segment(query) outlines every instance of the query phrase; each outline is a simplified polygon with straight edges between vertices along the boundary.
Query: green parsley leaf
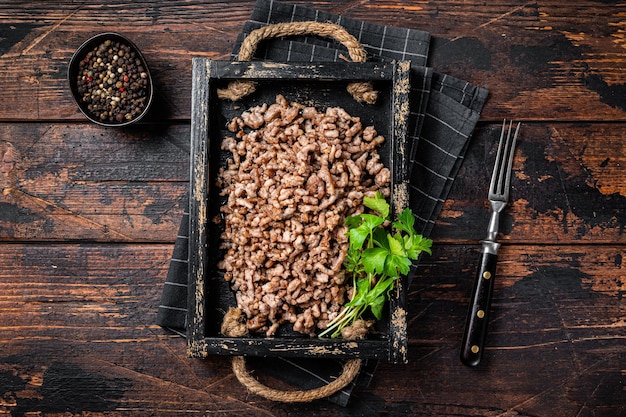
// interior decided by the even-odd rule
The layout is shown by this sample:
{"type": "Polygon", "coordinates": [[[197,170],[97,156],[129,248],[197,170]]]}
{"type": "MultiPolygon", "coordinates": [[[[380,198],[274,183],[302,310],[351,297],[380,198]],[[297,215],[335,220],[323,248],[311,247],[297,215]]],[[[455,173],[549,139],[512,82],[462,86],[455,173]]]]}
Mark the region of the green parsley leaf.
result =
{"type": "Polygon", "coordinates": [[[376,285],[369,292],[367,300],[370,306],[372,313],[379,321],[382,317],[383,308],[388,297],[389,292],[393,289],[395,279],[389,277],[386,279],[378,281],[376,285]]]}
{"type": "Polygon", "coordinates": [[[361,225],[355,228],[349,229],[348,233],[349,237],[350,247],[354,249],[359,250],[363,247],[365,240],[369,237],[370,231],[366,224],[362,223],[361,225]]]}
{"type": "Polygon", "coordinates": [[[421,252],[425,252],[432,255],[431,248],[432,244],[432,240],[425,238],[420,235],[414,235],[409,237],[408,241],[405,241],[405,247],[407,254],[410,258],[416,260],[421,252]]]}
{"type": "Polygon", "coordinates": [[[365,196],[363,200],[365,207],[369,208],[379,213],[383,220],[387,219],[389,215],[390,207],[383,195],[378,191],[374,197],[369,197],[365,196]]]}
{"type": "Polygon", "coordinates": [[[401,275],[406,275],[410,271],[410,267],[412,264],[411,260],[402,255],[398,255],[390,254],[387,258],[385,265],[385,273],[392,277],[397,277],[401,275]]]}
{"type": "Polygon", "coordinates": [[[398,217],[398,221],[393,222],[393,226],[396,230],[400,231],[404,231],[410,235],[414,235],[416,233],[414,229],[414,225],[415,219],[413,215],[411,210],[407,208],[403,210],[401,214],[398,217]]]}
{"type": "Polygon", "coordinates": [[[349,216],[345,221],[345,226],[351,229],[359,227],[363,221],[360,215],[349,216]]]}
{"type": "Polygon", "coordinates": [[[386,299],[384,295],[380,295],[382,296],[378,297],[370,303],[370,308],[372,313],[377,320],[381,320],[382,318],[383,309],[386,301],[386,299]]]}
{"type": "Polygon", "coordinates": [[[372,231],[380,225],[384,223],[384,219],[379,216],[371,214],[362,214],[361,217],[364,223],[370,231],[372,231]]]}
{"type": "Polygon", "coordinates": [[[390,235],[388,233],[387,238],[389,245],[390,253],[394,255],[405,255],[406,253],[404,249],[404,240],[400,234],[390,235]]]}
{"type": "Polygon", "coordinates": [[[389,245],[387,238],[388,233],[387,232],[383,227],[378,227],[373,231],[373,235],[372,235],[374,246],[376,246],[384,248],[388,250],[389,251],[390,250],[389,245]]]}
{"type": "Polygon", "coordinates": [[[385,266],[385,262],[389,253],[389,250],[385,248],[376,247],[374,248],[369,248],[363,251],[362,260],[363,270],[367,273],[372,274],[374,273],[379,274],[383,273],[385,266]]]}

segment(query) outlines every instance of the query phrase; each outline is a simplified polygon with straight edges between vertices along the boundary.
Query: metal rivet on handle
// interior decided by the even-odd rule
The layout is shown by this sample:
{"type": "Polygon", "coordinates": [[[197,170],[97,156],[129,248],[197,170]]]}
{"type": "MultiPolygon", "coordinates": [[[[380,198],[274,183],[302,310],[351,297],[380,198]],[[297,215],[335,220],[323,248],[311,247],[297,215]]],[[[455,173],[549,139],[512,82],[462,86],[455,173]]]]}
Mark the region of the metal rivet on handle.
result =
{"type": "Polygon", "coordinates": [[[491,273],[489,271],[485,271],[483,274],[483,278],[487,280],[491,278],[491,273]]]}
{"type": "Polygon", "coordinates": [[[474,344],[471,348],[472,353],[476,354],[477,353],[478,353],[480,349],[479,346],[475,345],[474,344]]]}

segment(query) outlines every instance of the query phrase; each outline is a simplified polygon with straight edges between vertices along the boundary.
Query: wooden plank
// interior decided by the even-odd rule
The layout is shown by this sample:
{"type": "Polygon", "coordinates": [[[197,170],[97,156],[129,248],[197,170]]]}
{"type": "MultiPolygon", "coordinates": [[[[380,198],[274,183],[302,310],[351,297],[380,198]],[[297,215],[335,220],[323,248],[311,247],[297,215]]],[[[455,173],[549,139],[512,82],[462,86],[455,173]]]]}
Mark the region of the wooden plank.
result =
{"type": "MultiPolygon", "coordinates": [[[[1,177],[0,214],[0,239],[9,240],[35,239],[56,241],[62,239],[116,241],[134,240],[174,242],[185,205],[188,184],[190,127],[186,124],[159,125],[128,130],[110,130],[91,125],[5,123],[0,125],[0,149],[13,149],[18,156],[8,175],[1,177]]],[[[566,123],[526,123],[522,125],[512,180],[511,203],[504,216],[501,227],[503,241],[538,243],[581,243],[587,240],[608,243],[624,242],[623,226],[626,203],[626,124],[596,123],[581,125],[566,123]]],[[[484,237],[489,214],[486,202],[486,192],[495,156],[500,124],[481,124],[476,130],[460,172],[433,232],[436,241],[473,243],[484,237]]]]}
{"type": "MultiPolygon", "coordinates": [[[[315,7],[358,19],[429,31],[434,37],[429,64],[438,71],[490,88],[491,94],[483,115],[487,120],[503,116],[541,120],[624,120],[624,105],[619,100],[626,78],[623,70],[621,20],[626,6],[599,7],[592,0],[566,5],[557,0],[534,3],[501,2],[485,11],[482,2],[450,1],[428,4],[417,2],[400,5],[394,1],[356,4],[350,1],[316,2],[315,7]]],[[[67,64],[73,52],[82,42],[98,32],[117,31],[130,37],[144,53],[152,71],[157,93],[156,102],[148,120],[190,119],[191,59],[194,55],[227,60],[237,36],[252,10],[253,2],[205,2],[174,1],[162,6],[126,3],[105,5],[86,4],[79,6],[71,4],[4,5],[0,11],[0,25],[11,28],[0,53],[0,120],[84,120],[71,99],[66,80],[67,64]]],[[[306,6],[310,2],[295,2],[306,6]]]]}
{"type": "Polygon", "coordinates": [[[175,239],[186,200],[188,181],[189,126],[183,125],[143,126],[120,130],[109,130],[93,125],[41,124],[0,124],[0,152],[2,156],[10,153],[11,162],[3,166],[3,174],[0,178],[0,240],[56,240],[171,241],[175,239]]]}
{"type": "MultiPolygon", "coordinates": [[[[478,368],[469,370],[458,362],[461,336],[479,249],[471,250],[464,246],[435,247],[433,258],[426,258],[409,294],[409,334],[411,338],[409,350],[414,366],[415,390],[400,390],[391,392],[392,410],[410,409],[420,415],[450,415],[450,409],[463,415],[516,412],[520,415],[542,415],[561,416],[602,414],[620,415],[626,396],[619,382],[626,336],[625,309],[622,301],[624,284],[622,260],[624,253],[624,246],[566,246],[504,245],[500,252],[490,328],[484,362],[478,368]],[[472,404],[472,407],[446,408],[453,396],[457,404],[472,404]],[[416,390],[424,400],[425,408],[414,404],[416,390]],[[586,400],[572,400],[584,391],[586,400]],[[449,392],[457,389],[467,389],[467,394],[449,392]]],[[[403,371],[384,365],[384,380],[376,380],[376,388],[390,387],[394,380],[401,378],[403,371]]]]}
{"type": "MultiPolygon", "coordinates": [[[[492,325],[483,362],[475,369],[464,367],[457,357],[478,251],[462,245],[436,245],[433,256],[424,259],[408,295],[408,365],[380,364],[369,388],[357,388],[352,406],[342,411],[325,402],[295,406],[303,414],[329,415],[363,408],[373,413],[428,415],[475,415],[512,412],[525,416],[542,415],[549,408],[553,417],[590,414],[621,415],[625,397],[621,382],[626,333],[622,258],[626,255],[623,245],[538,246],[506,244],[502,246],[494,298],[492,325]]],[[[205,360],[185,358],[185,340],[170,335],[153,324],[172,245],[111,244],[107,245],[60,245],[14,244],[0,246],[0,343],[0,380],[12,383],[0,385],[0,411],[59,412],[60,403],[70,411],[108,411],[110,415],[142,414],[147,410],[166,412],[238,412],[254,414],[292,415],[294,405],[273,403],[251,395],[234,379],[227,357],[210,357],[205,360]]],[[[254,374],[267,383],[282,384],[259,371],[254,374]]]]}
{"type": "MultiPolygon", "coordinates": [[[[624,242],[623,226],[626,222],[626,149],[625,144],[626,126],[621,124],[524,123],[521,128],[515,160],[510,203],[501,221],[502,240],[520,243],[580,243],[590,240],[598,242],[624,242]]],[[[497,125],[479,126],[433,233],[434,239],[438,241],[466,240],[470,235],[473,242],[485,236],[489,213],[486,194],[495,158],[500,129],[497,125]]]]}

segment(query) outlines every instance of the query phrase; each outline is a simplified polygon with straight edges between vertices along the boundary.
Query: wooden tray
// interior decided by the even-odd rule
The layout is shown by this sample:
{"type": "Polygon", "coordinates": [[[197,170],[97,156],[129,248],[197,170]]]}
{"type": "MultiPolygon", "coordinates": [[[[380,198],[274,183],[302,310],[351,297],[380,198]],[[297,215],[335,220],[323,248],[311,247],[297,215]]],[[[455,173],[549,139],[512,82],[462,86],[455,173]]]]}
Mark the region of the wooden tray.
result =
{"type": "Polygon", "coordinates": [[[385,317],[376,324],[376,336],[365,340],[320,339],[301,335],[288,329],[281,329],[276,337],[253,336],[242,338],[225,337],[219,334],[224,312],[236,304],[234,294],[216,266],[221,256],[219,249],[220,228],[210,220],[217,214],[224,199],[215,185],[216,172],[229,155],[220,149],[221,139],[227,135],[233,136],[226,128],[226,123],[246,109],[265,103],[272,104],[280,93],[290,102],[295,101],[316,107],[321,111],[330,106],[341,106],[351,115],[360,117],[364,126],[372,125],[387,139],[379,151],[383,162],[392,171],[392,211],[397,214],[407,205],[406,136],[409,107],[408,99],[410,61],[387,63],[351,63],[289,64],[260,62],[214,61],[204,58],[193,58],[190,197],[189,286],[187,327],[188,356],[201,358],[211,354],[295,357],[370,358],[388,359],[391,363],[406,362],[406,320],[405,301],[406,279],[399,280],[389,302],[385,317]],[[256,93],[235,102],[218,99],[216,89],[226,87],[229,81],[249,78],[257,83],[256,93]],[[377,102],[372,105],[358,103],[346,90],[347,83],[354,81],[371,81],[379,94],[377,102]]]}

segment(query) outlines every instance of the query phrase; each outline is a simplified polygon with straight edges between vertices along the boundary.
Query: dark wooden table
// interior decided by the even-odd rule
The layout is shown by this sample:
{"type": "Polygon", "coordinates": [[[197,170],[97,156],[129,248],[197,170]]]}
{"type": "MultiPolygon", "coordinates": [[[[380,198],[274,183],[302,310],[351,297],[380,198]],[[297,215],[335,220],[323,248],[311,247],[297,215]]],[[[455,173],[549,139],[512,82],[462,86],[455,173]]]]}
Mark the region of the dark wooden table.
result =
{"type": "Polygon", "coordinates": [[[208,1],[112,2],[4,2],[0,7],[0,153],[4,158],[0,173],[0,415],[316,415],[517,416],[573,417],[626,415],[626,261],[626,71],[626,6],[604,1],[422,1],[315,1],[315,7],[357,19],[429,31],[438,43],[429,63],[437,70],[489,88],[490,94],[461,170],[433,232],[434,254],[424,260],[409,295],[409,364],[403,365],[380,364],[369,387],[356,390],[350,407],[342,408],[324,401],[295,406],[271,402],[247,393],[234,377],[228,358],[187,359],[184,340],[155,326],[155,314],[184,206],[189,170],[191,59],[194,55],[227,60],[237,35],[250,15],[254,1],[208,1]],[[113,30],[129,36],[144,51],[157,87],[156,105],[147,120],[129,129],[104,128],[87,122],[71,99],[66,79],[68,61],[75,49],[91,35],[113,30]],[[495,152],[497,132],[503,117],[524,122],[515,162],[511,205],[503,219],[503,234],[488,345],[483,362],[476,369],[463,366],[457,358],[479,249],[488,218],[485,196],[495,152]]]}

